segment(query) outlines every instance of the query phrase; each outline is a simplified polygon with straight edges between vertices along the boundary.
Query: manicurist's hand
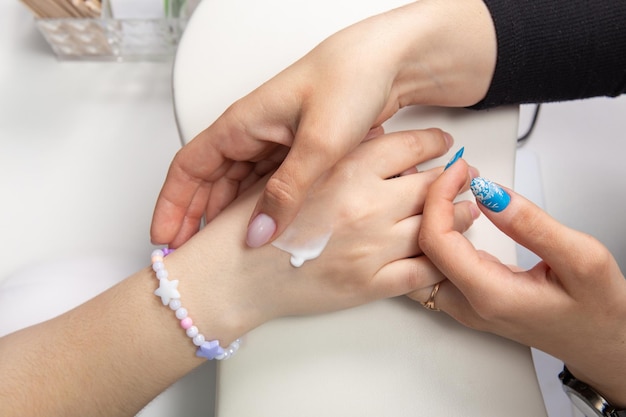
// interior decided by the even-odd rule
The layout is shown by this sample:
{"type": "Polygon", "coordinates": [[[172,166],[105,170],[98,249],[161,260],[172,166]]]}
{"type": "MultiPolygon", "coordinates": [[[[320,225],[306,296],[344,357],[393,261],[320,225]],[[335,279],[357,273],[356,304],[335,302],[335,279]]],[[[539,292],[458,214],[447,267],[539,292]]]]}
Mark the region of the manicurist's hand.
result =
{"type": "MultiPolygon", "coordinates": [[[[536,347],[563,360],[576,377],[592,386],[615,405],[626,406],[626,285],[626,281],[611,253],[593,237],[571,229],[559,223],[532,203],[512,191],[479,177],[472,180],[472,188],[482,212],[503,232],[542,258],[541,262],[527,272],[504,265],[492,256],[475,248],[454,226],[454,209],[453,200],[469,180],[468,167],[461,159],[443,173],[430,187],[419,236],[419,246],[448,279],[442,282],[435,298],[435,306],[469,327],[494,333],[527,345],[536,347]]],[[[411,297],[423,302],[429,293],[422,290],[411,297]]]]}
{"type": "Polygon", "coordinates": [[[151,232],[153,242],[178,247],[197,231],[203,215],[209,222],[241,192],[272,170],[279,167],[267,183],[252,211],[246,239],[249,246],[259,247],[279,236],[296,216],[314,182],[363,140],[379,132],[378,127],[401,107],[416,104],[467,106],[480,101],[487,92],[495,65],[496,50],[495,33],[489,12],[481,0],[457,1],[422,0],[365,20],[343,30],[330,37],[301,59],[233,105],[220,117],[179,152],[174,159],[156,205],[151,232]]]}

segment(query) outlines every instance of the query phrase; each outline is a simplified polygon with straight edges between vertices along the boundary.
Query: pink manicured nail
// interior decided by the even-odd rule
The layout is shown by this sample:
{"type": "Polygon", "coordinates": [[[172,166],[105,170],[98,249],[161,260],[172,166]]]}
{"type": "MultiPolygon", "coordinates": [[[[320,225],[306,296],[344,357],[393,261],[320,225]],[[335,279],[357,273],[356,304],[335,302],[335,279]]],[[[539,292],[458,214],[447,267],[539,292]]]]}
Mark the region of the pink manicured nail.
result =
{"type": "Polygon", "coordinates": [[[246,241],[249,247],[256,248],[262,246],[267,243],[276,231],[276,223],[272,218],[265,214],[262,213],[257,215],[248,227],[246,241]]]}

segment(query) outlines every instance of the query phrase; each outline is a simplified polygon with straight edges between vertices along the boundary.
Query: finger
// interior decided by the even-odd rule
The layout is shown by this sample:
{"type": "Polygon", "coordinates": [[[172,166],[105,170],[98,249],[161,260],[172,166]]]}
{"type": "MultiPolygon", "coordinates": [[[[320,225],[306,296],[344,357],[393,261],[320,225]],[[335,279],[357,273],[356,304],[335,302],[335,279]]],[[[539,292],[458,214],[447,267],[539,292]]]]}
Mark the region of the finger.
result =
{"type": "Polygon", "coordinates": [[[428,288],[445,278],[441,273],[431,262],[426,256],[419,256],[414,258],[403,259],[387,264],[376,273],[372,281],[371,291],[372,299],[388,298],[406,294],[418,291],[424,288],[428,288]]]}
{"type": "MultiPolygon", "coordinates": [[[[198,191],[201,187],[201,182],[189,179],[185,180],[183,175],[179,176],[168,173],[165,183],[157,199],[153,215],[150,231],[151,240],[153,244],[169,244],[179,234],[181,227],[188,212],[188,209],[192,202],[198,191]]],[[[170,172],[177,169],[174,166],[170,168],[170,172]]],[[[207,192],[204,197],[209,197],[207,192]]]]}
{"type": "Polygon", "coordinates": [[[222,137],[219,133],[215,133],[209,128],[202,132],[177,152],[170,166],[163,186],[157,199],[151,226],[151,238],[153,243],[164,244],[171,242],[178,233],[189,208],[198,190],[204,183],[218,178],[230,168],[230,163],[216,145],[222,137]]]}
{"type": "Polygon", "coordinates": [[[255,163],[253,172],[241,181],[239,188],[239,194],[243,193],[249,188],[265,177],[271,172],[275,171],[285,158],[289,150],[289,147],[281,147],[276,150],[276,152],[272,154],[270,158],[261,160],[255,163]]]}
{"type": "Polygon", "coordinates": [[[606,248],[590,236],[565,226],[561,224],[540,208],[530,201],[509,189],[480,177],[472,179],[472,191],[477,198],[481,211],[501,230],[521,245],[527,248],[536,254],[548,264],[560,278],[564,285],[575,288],[581,285],[580,279],[598,273],[599,269],[612,264],[609,258],[613,258],[606,248]]]}
{"type": "MultiPolygon", "coordinates": [[[[256,181],[259,177],[254,174],[254,164],[246,162],[235,162],[224,174],[221,178],[217,179],[212,185],[210,194],[204,213],[206,222],[210,222],[214,218],[239,195],[242,182],[251,176],[256,181]]],[[[244,188],[252,184],[243,184],[244,188]]]]}
{"type": "MultiPolygon", "coordinates": [[[[390,200],[397,202],[392,209],[399,220],[414,214],[422,213],[429,186],[441,175],[442,167],[432,168],[432,169],[414,174],[403,175],[400,177],[393,178],[386,183],[387,188],[385,195],[389,195],[390,200]]],[[[469,177],[459,192],[463,192],[469,190],[469,177]]],[[[479,211],[476,207],[476,215],[479,211]]]]}
{"type": "Polygon", "coordinates": [[[472,226],[474,222],[480,215],[480,211],[477,206],[473,202],[469,201],[462,201],[455,203],[455,210],[453,228],[458,232],[462,234],[466,232],[472,226]]]}
{"type": "Polygon", "coordinates": [[[373,126],[368,132],[363,140],[363,142],[365,142],[375,138],[384,134],[385,133],[384,128],[383,126],[373,126]]]}
{"type": "MultiPolygon", "coordinates": [[[[282,119],[278,119],[261,111],[265,108],[275,109],[277,102],[286,108],[292,108],[291,104],[283,99],[259,101],[256,95],[250,95],[232,105],[210,126],[177,152],[172,162],[156,204],[151,227],[151,239],[156,243],[169,243],[178,234],[190,205],[199,186],[221,179],[236,161],[258,161],[268,157],[283,145],[290,145],[293,137],[291,124],[282,119]],[[262,109],[255,112],[249,109],[262,109]]],[[[223,207],[229,203],[230,195],[224,196],[214,192],[211,196],[212,204],[223,207]]],[[[285,114],[284,119],[294,116],[288,111],[281,112],[279,108],[275,114],[285,114]]]]}
{"type": "MultiPolygon", "coordinates": [[[[418,242],[418,235],[422,221],[422,215],[413,215],[395,224],[390,230],[390,235],[385,240],[386,244],[383,250],[387,259],[397,259],[418,256],[423,254],[418,242]]],[[[454,230],[460,233],[464,233],[470,228],[480,212],[472,202],[466,201],[455,204],[454,210],[454,230]]]]}
{"type": "Polygon", "coordinates": [[[410,167],[410,168],[400,173],[398,176],[404,176],[414,174],[419,172],[418,168],[414,166],[415,167],[410,167]]]}
{"type": "Polygon", "coordinates": [[[179,224],[178,230],[174,237],[167,243],[170,248],[177,248],[193,236],[200,228],[205,208],[212,188],[210,184],[204,183],[199,185],[189,205],[185,214],[179,224]]]}
{"type": "Polygon", "coordinates": [[[210,193],[210,184],[202,183],[196,183],[194,189],[189,187],[183,192],[186,193],[184,199],[187,203],[182,203],[181,199],[176,200],[176,194],[170,194],[175,198],[171,199],[167,197],[167,191],[177,183],[173,181],[166,184],[158,199],[153,216],[151,228],[151,240],[153,244],[166,244],[174,248],[178,247],[198,231],[210,193]]]}
{"type": "MultiPolygon", "coordinates": [[[[439,288],[433,300],[434,308],[446,313],[465,326],[478,330],[488,330],[485,326],[485,321],[478,315],[462,292],[458,290],[451,281],[444,279],[439,283],[439,288]]],[[[406,295],[411,299],[423,304],[430,299],[435,283],[431,285],[421,288],[406,295]]]]}
{"type": "Polygon", "coordinates": [[[452,146],[453,141],[450,135],[438,129],[428,129],[426,130],[414,130],[390,133],[384,136],[379,137],[365,144],[354,151],[352,155],[360,160],[362,164],[369,167],[376,174],[382,178],[389,178],[412,168],[419,164],[442,155],[452,146]]]}
{"type": "Polygon", "coordinates": [[[460,233],[455,229],[454,200],[469,179],[467,163],[461,159],[448,168],[430,187],[424,207],[422,224],[419,234],[419,244],[421,249],[453,284],[470,300],[479,300],[484,297],[487,291],[493,291],[490,281],[495,276],[502,276],[512,273],[504,265],[482,258],[470,242],[460,233]]]}
{"type": "MultiPolygon", "coordinates": [[[[436,308],[446,312],[457,320],[470,327],[476,328],[478,323],[482,321],[472,306],[461,292],[448,280],[447,282],[441,281],[439,289],[434,300],[436,308]]],[[[431,296],[433,290],[434,284],[428,287],[421,288],[411,293],[407,294],[408,297],[423,304],[428,301],[431,296]]],[[[490,261],[499,262],[497,258],[486,252],[482,251],[478,251],[479,256],[490,261]]]]}
{"type": "Polygon", "coordinates": [[[284,161],[270,178],[251,216],[246,241],[250,247],[259,247],[279,236],[295,217],[311,186],[320,176],[363,140],[369,129],[361,129],[355,126],[363,125],[370,126],[372,121],[361,123],[355,122],[353,117],[344,117],[343,111],[330,112],[334,107],[330,105],[320,114],[314,109],[304,115],[299,126],[292,146],[284,161]],[[321,128],[319,120],[327,120],[321,128]]]}

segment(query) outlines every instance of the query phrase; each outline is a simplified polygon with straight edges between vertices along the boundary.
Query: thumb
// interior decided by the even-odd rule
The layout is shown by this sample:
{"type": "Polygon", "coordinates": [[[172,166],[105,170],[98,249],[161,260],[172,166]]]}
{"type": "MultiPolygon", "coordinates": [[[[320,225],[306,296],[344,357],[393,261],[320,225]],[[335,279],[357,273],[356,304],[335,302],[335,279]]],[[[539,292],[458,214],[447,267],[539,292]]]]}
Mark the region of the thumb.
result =
{"type": "Polygon", "coordinates": [[[342,129],[335,129],[332,133],[322,130],[317,127],[308,127],[307,123],[303,120],[299,128],[291,148],[281,165],[269,179],[252,215],[252,219],[248,226],[246,241],[249,247],[259,247],[279,236],[295,218],[310,188],[324,172],[333,166],[366,137],[369,127],[361,131],[347,126],[342,129]]]}
{"type": "Polygon", "coordinates": [[[470,187],[478,202],[481,210],[495,226],[518,243],[530,250],[545,261],[559,276],[564,277],[578,274],[572,274],[571,266],[577,264],[588,256],[586,243],[591,237],[561,224],[540,208],[530,201],[511,190],[481,177],[472,178],[470,187]]]}

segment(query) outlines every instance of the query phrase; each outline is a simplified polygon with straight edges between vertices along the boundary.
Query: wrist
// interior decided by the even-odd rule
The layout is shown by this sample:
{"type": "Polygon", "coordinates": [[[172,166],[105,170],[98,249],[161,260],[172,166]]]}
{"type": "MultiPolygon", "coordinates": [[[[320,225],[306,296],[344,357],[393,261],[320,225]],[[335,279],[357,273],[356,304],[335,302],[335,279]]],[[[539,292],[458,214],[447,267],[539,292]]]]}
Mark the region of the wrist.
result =
{"type": "Polygon", "coordinates": [[[563,389],[574,405],[578,409],[586,416],[594,416],[619,417],[626,416],[626,407],[619,403],[608,398],[584,381],[573,375],[566,365],[558,376],[563,385],[563,389]]]}
{"type": "Polygon", "coordinates": [[[586,373],[580,369],[567,364],[567,368],[573,377],[590,387],[594,391],[601,396],[614,407],[620,409],[626,409],[626,384],[623,377],[624,373],[619,367],[612,367],[600,376],[594,375],[598,373],[596,368],[592,373],[586,373]]]}
{"type": "Polygon", "coordinates": [[[611,295],[603,297],[594,296],[592,303],[596,303],[599,298],[603,302],[597,305],[604,314],[594,317],[594,311],[584,313],[587,317],[574,321],[575,330],[571,334],[578,330],[578,336],[561,344],[561,352],[555,352],[555,356],[561,357],[574,377],[586,383],[613,405],[617,407],[626,408],[626,349],[624,335],[626,335],[626,309],[623,300],[626,295],[626,282],[621,273],[617,273],[615,279],[617,286],[611,288],[611,295]],[[589,323],[589,327],[583,324],[586,319],[589,323]]]}
{"type": "Polygon", "coordinates": [[[248,192],[246,196],[240,197],[182,246],[168,256],[165,261],[170,279],[178,279],[181,299],[207,340],[218,340],[223,348],[256,327],[280,314],[274,310],[278,308],[278,303],[273,303],[267,290],[267,281],[263,277],[276,276],[291,268],[286,254],[277,254],[279,250],[269,245],[254,249],[249,248],[245,243],[246,221],[258,194],[254,192],[248,192]],[[276,265],[277,259],[281,260],[280,264],[276,265]]]}
{"type": "MultiPolygon", "coordinates": [[[[182,304],[188,312],[189,317],[193,318],[193,325],[197,327],[206,340],[218,340],[221,347],[225,347],[252,329],[251,314],[242,307],[240,301],[240,296],[237,292],[237,281],[243,278],[238,265],[226,260],[232,257],[232,253],[228,254],[225,249],[233,242],[220,241],[221,246],[210,244],[201,246],[203,233],[201,232],[166,258],[165,263],[170,280],[179,280],[178,288],[182,304]]],[[[179,337],[185,339],[185,334],[181,328],[179,337]]],[[[194,346],[190,344],[188,349],[192,356],[194,346]]],[[[164,309],[171,310],[166,305],[164,309]]],[[[175,316],[174,311],[169,314],[175,316]]]]}
{"type": "Polygon", "coordinates": [[[390,12],[399,14],[396,18],[406,29],[402,44],[407,46],[400,57],[399,68],[393,87],[401,107],[416,104],[439,105],[457,107],[473,105],[483,99],[489,88],[495,68],[497,51],[495,28],[489,11],[482,0],[475,0],[460,2],[451,0],[443,1],[433,1],[423,0],[390,12]]]}

